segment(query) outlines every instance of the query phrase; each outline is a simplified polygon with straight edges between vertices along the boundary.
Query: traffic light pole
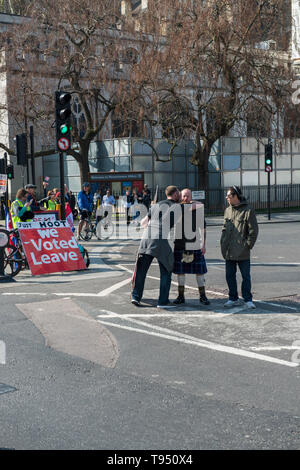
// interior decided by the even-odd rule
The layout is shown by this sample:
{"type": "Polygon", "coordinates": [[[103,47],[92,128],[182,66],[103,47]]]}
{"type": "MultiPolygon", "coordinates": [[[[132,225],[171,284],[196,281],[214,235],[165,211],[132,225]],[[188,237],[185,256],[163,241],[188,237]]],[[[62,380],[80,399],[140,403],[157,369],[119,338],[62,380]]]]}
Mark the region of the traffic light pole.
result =
{"type": "Polygon", "coordinates": [[[59,157],[60,177],[60,187],[61,207],[61,220],[65,220],[66,219],[65,206],[65,197],[64,178],[64,154],[63,152],[59,152],[59,157]]]}
{"type": "Polygon", "coordinates": [[[273,153],[272,142],[271,138],[268,138],[268,143],[265,147],[265,171],[267,171],[267,200],[268,220],[272,219],[271,218],[271,207],[270,186],[270,176],[271,172],[273,169],[273,153]]]}
{"type": "MultiPolygon", "coordinates": [[[[5,206],[8,211],[8,178],[6,183],[5,200],[5,206]]],[[[5,173],[8,173],[6,172],[7,168],[7,154],[5,151],[4,155],[5,165],[5,173]]]]}
{"type": "Polygon", "coordinates": [[[272,219],[271,218],[271,214],[270,199],[270,172],[268,172],[268,179],[267,177],[268,183],[267,196],[267,200],[268,216],[268,220],[272,219]]]}
{"type": "Polygon", "coordinates": [[[31,154],[31,162],[32,178],[32,182],[35,186],[35,169],[34,152],[34,135],[33,126],[30,126],[30,136],[31,154]]]}
{"type": "Polygon", "coordinates": [[[61,219],[66,220],[65,201],[64,171],[64,152],[70,148],[71,144],[71,128],[72,130],[71,121],[71,101],[72,97],[70,93],[59,90],[55,92],[55,111],[56,133],[56,143],[59,154],[60,178],[60,185],[61,207],[61,219]]]}

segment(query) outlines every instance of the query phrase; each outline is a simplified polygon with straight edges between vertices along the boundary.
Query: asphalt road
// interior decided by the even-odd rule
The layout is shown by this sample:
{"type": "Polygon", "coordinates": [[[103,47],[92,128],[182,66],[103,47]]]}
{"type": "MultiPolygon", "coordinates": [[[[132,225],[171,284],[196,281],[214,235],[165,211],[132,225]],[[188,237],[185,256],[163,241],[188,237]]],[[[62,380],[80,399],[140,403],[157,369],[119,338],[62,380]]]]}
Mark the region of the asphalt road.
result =
{"type": "MultiPolygon", "coordinates": [[[[1,364],[0,395],[1,408],[0,447],[18,449],[185,449],[299,449],[300,415],[299,395],[300,364],[300,261],[299,238],[300,223],[260,225],[259,237],[252,254],[252,280],[256,310],[247,310],[244,304],[229,311],[222,306],[227,297],[223,263],[219,249],[220,227],[207,227],[207,292],[212,304],[206,307],[200,306],[194,276],[187,276],[186,304],[170,311],[156,309],[160,273],[154,261],[147,279],[142,307],[133,307],[130,302],[130,281],[138,242],[130,240],[91,241],[86,244],[93,264],[84,272],[52,274],[48,276],[32,277],[29,272],[22,272],[16,278],[16,282],[0,284],[1,344],[5,346],[5,363],[1,364]]],[[[177,297],[176,275],[173,277],[170,299],[177,297]]]]}

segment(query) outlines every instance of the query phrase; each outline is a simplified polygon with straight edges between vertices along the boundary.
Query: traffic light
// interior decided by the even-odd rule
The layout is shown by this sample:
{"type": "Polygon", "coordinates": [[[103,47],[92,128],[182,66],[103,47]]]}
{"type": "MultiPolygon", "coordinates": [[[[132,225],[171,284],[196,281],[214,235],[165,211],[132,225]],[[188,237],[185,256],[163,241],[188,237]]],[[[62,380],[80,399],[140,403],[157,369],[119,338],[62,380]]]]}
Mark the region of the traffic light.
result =
{"type": "Polygon", "coordinates": [[[6,170],[7,178],[9,179],[13,179],[14,177],[14,166],[12,164],[8,164],[6,170]]]}
{"type": "Polygon", "coordinates": [[[268,144],[266,145],[265,146],[265,172],[272,172],[273,170],[273,149],[272,144],[268,144]]]}
{"type": "Polygon", "coordinates": [[[16,139],[17,159],[17,164],[19,165],[26,166],[27,164],[27,136],[24,132],[23,134],[16,135],[16,139]]]}
{"type": "Polygon", "coordinates": [[[71,121],[71,94],[67,92],[59,91],[55,91],[55,109],[56,131],[56,137],[57,149],[61,152],[65,151],[69,149],[71,145],[71,128],[72,130],[71,121]]]}
{"type": "Polygon", "coordinates": [[[6,169],[5,160],[6,159],[2,158],[0,160],[0,174],[6,174],[6,169]]]}

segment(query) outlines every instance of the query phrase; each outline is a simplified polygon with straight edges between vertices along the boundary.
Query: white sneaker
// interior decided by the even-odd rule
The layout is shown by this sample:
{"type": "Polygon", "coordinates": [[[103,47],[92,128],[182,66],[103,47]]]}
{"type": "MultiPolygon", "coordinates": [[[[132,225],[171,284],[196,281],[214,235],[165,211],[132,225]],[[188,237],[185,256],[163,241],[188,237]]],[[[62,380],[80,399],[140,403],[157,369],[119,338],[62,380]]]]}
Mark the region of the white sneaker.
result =
{"type": "Polygon", "coordinates": [[[240,305],[240,304],[239,300],[234,301],[230,300],[228,300],[224,305],[225,308],[232,308],[232,307],[240,305]]]}
{"type": "Polygon", "coordinates": [[[248,308],[255,309],[256,308],[255,304],[251,301],[247,301],[249,302],[246,302],[246,304],[248,308]]]}
{"type": "Polygon", "coordinates": [[[169,303],[165,305],[163,304],[164,305],[159,305],[158,303],[157,308],[166,309],[170,309],[175,308],[178,306],[175,304],[169,303]]]}

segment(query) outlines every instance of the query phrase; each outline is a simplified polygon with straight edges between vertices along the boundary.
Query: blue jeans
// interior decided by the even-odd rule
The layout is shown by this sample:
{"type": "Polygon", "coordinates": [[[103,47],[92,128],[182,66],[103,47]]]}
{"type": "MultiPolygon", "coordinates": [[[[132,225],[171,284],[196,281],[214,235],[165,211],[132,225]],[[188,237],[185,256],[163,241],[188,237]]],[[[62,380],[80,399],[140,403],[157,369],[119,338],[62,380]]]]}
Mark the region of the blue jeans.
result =
{"type": "MultiPolygon", "coordinates": [[[[143,295],[144,286],[147,273],[150,266],[154,258],[153,256],[146,254],[141,254],[138,258],[134,290],[133,288],[132,294],[132,298],[136,300],[140,301],[143,295]]],[[[159,305],[166,305],[169,301],[169,292],[171,283],[171,279],[172,273],[166,270],[163,264],[158,261],[160,270],[160,290],[158,302],[159,305]]]]}
{"type": "Polygon", "coordinates": [[[248,260],[239,261],[231,260],[226,260],[226,280],[228,285],[229,291],[229,300],[235,301],[238,300],[237,279],[236,281],[237,264],[242,276],[242,284],[241,286],[242,296],[245,302],[252,301],[251,287],[250,264],[250,259],[248,260]]]}

